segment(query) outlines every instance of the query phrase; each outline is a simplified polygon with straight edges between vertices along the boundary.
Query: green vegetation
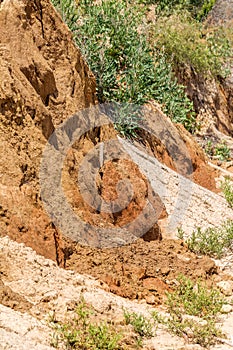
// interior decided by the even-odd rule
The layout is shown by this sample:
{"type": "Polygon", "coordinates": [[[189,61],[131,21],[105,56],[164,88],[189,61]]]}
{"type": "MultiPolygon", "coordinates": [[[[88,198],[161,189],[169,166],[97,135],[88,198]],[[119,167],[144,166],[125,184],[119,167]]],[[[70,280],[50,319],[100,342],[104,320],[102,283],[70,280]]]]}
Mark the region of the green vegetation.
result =
{"type": "Polygon", "coordinates": [[[126,322],[126,324],[131,324],[133,327],[135,332],[139,334],[142,338],[143,336],[147,337],[152,337],[153,335],[153,326],[150,320],[146,318],[142,315],[139,315],[135,313],[130,313],[124,310],[124,315],[126,322]]]}
{"type": "Polygon", "coordinates": [[[213,289],[208,290],[206,286],[204,286],[199,280],[196,284],[188,278],[181,275],[178,279],[179,285],[175,292],[169,293],[167,295],[167,303],[169,312],[172,313],[179,314],[179,312],[186,314],[200,317],[203,319],[211,319],[219,313],[221,309],[223,304],[223,300],[220,294],[217,290],[213,289]]]}
{"type": "Polygon", "coordinates": [[[53,335],[52,344],[54,347],[58,347],[60,343],[65,345],[66,349],[70,349],[97,350],[97,349],[110,350],[119,349],[119,342],[122,336],[114,330],[112,326],[105,323],[91,323],[90,317],[94,311],[89,307],[88,307],[83,299],[82,299],[78,305],[76,312],[76,317],[67,323],[63,324],[57,322],[53,322],[53,327],[55,331],[53,335]]]}
{"type": "Polygon", "coordinates": [[[232,249],[233,241],[233,222],[228,219],[221,227],[213,228],[209,228],[203,231],[200,227],[192,233],[191,237],[186,240],[188,247],[191,251],[196,253],[211,256],[209,257],[221,258],[227,250],[232,249]]]}
{"type": "Polygon", "coordinates": [[[232,181],[229,177],[225,177],[225,181],[221,183],[221,188],[224,194],[226,200],[231,208],[233,208],[233,188],[232,181]]]}
{"type": "Polygon", "coordinates": [[[225,141],[224,140],[220,143],[214,146],[213,142],[210,140],[209,140],[205,148],[205,152],[211,157],[218,159],[222,161],[228,161],[230,158],[230,150],[225,141]]]}
{"type": "Polygon", "coordinates": [[[147,318],[142,315],[132,312],[134,313],[129,313],[128,311],[124,310],[124,314],[126,325],[130,325],[134,327],[133,328],[134,331],[137,335],[135,341],[136,345],[138,348],[142,347],[143,343],[142,344],[143,338],[144,337],[145,337],[149,338],[155,335],[154,332],[155,325],[147,318]]]}
{"type": "MultiPolygon", "coordinates": [[[[133,103],[139,105],[153,99],[160,103],[163,110],[173,121],[182,123],[190,132],[195,130],[195,115],[192,102],[187,97],[183,86],[178,83],[172,71],[172,67],[167,61],[163,54],[150,47],[147,41],[147,27],[145,23],[145,10],[140,6],[122,1],[105,0],[100,4],[95,4],[88,0],[79,1],[78,6],[70,5],[70,1],[64,0],[59,1],[53,0],[54,4],[62,14],[68,25],[73,32],[76,43],[80,48],[96,78],[99,102],[106,102],[133,103]]],[[[138,115],[134,118],[129,118],[127,114],[116,123],[117,128],[124,134],[131,134],[136,131],[138,115]]]]}
{"type": "Polygon", "coordinates": [[[206,29],[203,24],[193,19],[189,12],[182,11],[182,13],[177,12],[167,17],[160,17],[156,23],[157,24],[151,26],[151,44],[155,46],[159,51],[163,50],[167,58],[176,70],[180,66],[189,66],[197,73],[207,76],[211,75],[214,77],[226,77],[229,73],[227,64],[232,55],[231,43],[226,31],[221,28],[217,29],[206,29]]]}
{"type": "Polygon", "coordinates": [[[175,291],[167,294],[167,299],[166,304],[169,315],[164,317],[153,311],[150,318],[134,312],[132,314],[124,309],[124,314],[125,322],[117,327],[111,322],[96,321],[100,315],[95,313],[92,307],[87,305],[83,298],[80,299],[75,314],[69,317],[69,320],[65,323],[58,322],[54,315],[50,319],[50,325],[54,330],[51,341],[51,345],[57,348],[61,347],[68,350],[74,349],[93,350],[121,350],[131,348],[139,348],[143,346],[143,340],[154,336],[159,323],[167,327],[171,332],[181,336],[186,335],[191,342],[206,346],[216,343],[218,337],[222,336],[221,331],[215,325],[217,316],[221,311],[224,300],[219,291],[212,288],[208,289],[200,280],[196,283],[182,275],[177,278],[178,285],[175,291]],[[132,330],[127,325],[132,325],[134,334],[132,338],[132,330]]]}
{"type": "Polygon", "coordinates": [[[156,10],[158,14],[162,12],[166,14],[171,14],[178,11],[182,11],[184,10],[189,11],[192,16],[196,19],[200,21],[200,20],[204,19],[212,8],[216,1],[217,0],[149,0],[148,2],[157,4],[157,8],[156,10]]]}
{"type": "Polygon", "coordinates": [[[226,142],[222,141],[221,143],[215,146],[214,152],[214,156],[219,159],[223,161],[226,161],[230,159],[230,150],[226,144],[226,142]]]}
{"type": "MultiPolygon", "coordinates": [[[[99,102],[116,102],[120,104],[131,104],[142,105],[151,100],[155,100],[160,104],[162,109],[174,122],[183,124],[188,131],[194,132],[197,127],[195,120],[195,114],[192,102],[188,98],[185,93],[185,88],[179,84],[174,74],[177,68],[188,66],[197,73],[205,76],[224,77],[228,74],[228,62],[232,56],[232,33],[222,29],[207,30],[200,21],[205,17],[214,4],[215,0],[137,0],[133,1],[117,0],[104,0],[100,2],[94,2],[90,0],[51,0],[54,4],[73,33],[76,44],[80,48],[96,78],[99,102]],[[157,22],[149,26],[146,15],[147,4],[156,4],[157,22]]],[[[115,125],[120,134],[135,136],[141,115],[136,113],[132,116],[124,109],[115,120],[115,125]]]]}
{"type": "Polygon", "coordinates": [[[221,331],[216,326],[216,319],[217,315],[221,310],[224,301],[219,291],[213,288],[207,289],[200,280],[196,284],[186,277],[181,275],[178,279],[179,285],[175,291],[171,293],[167,293],[167,304],[169,316],[165,318],[161,317],[156,313],[152,313],[155,321],[166,325],[171,332],[180,336],[187,336],[191,342],[200,344],[201,345],[207,347],[216,343],[218,337],[222,336],[221,331]]]}

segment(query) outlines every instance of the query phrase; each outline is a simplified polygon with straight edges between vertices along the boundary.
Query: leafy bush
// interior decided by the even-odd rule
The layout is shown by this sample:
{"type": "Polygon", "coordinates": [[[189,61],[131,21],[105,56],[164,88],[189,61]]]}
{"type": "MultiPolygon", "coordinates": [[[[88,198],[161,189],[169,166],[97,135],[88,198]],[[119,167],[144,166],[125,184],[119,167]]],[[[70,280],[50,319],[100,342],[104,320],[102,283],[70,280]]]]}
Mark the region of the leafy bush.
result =
{"type": "Polygon", "coordinates": [[[230,37],[227,32],[221,28],[217,30],[204,29],[203,25],[192,18],[188,12],[182,11],[182,13],[175,13],[168,17],[163,17],[159,18],[155,25],[152,26],[151,33],[151,44],[160,50],[164,50],[165,55],[168,57],[175,69],[181,65],[191,66],[193,70],[205,76],[211,75],[215,77],[218,76],[226,77],[229,72],[228,68],[228,62],[231,58],[232,54],[231,41],[230,37]]]}
{"type": "Polygon", "coordinates": [[[230,150],[225,141],[223,141],[220,143],[214,145],[212,141],[210,140],[209,139],[205,147],[205,152],[212,158],[216,158],[222,161],[226,161],[230,159],[231,154],[230,150]]]}
{"type": "Polygon", "coordinates": [[[176,314],[180,313],[197,316],[203,319],[210,319],[219,313],[221,309],[223,304],[223,300],[218,290],[212,288],[208,290],[199,280],[196,284],[188,278],[182,275],[180,275],[178,279],[179,284],[175,292],[167,293],[167,303],[169,312],[174,312],[176,309],[176,314]]]}
{"type": "MultiPolygon", "coordinates": [[[[74,27],[73,19],[77,19],[77,10],[79,14],[78,24],[75,28],[74,34],[77,45],[79,46],[89,65],[96,77],[98,98],[100,102],[107,102],[116,101],[122,103],[132,103],[141,105],[149,100],[154,99],[162,105],[163,111],[169,115],[176,122],[183,123],[189,131],[195,130],[195,116],[192,102],[186,96],[184,87],[179,85],[173,74],[171,65],[167,63],[164,56],[151,49],[147,41],[146,29],[143,24],[145,19],[144,12],[141,6],[130,4],[122,0],[103,0],[100,4],[87,0],[80,0],[77,7],[71,11],[76,15],[72,17],[69,11],[63,16],[72,18],[71,23],[67,21],[70,28],[74,27]]],[[[122,124],[122,120],[115,125],[125,134],[133,132],[137,129],[137,124],[136,120],[128,121],[122,124]],[[130,127],[127,127],[128,122],[130,127]]],[[[58,3],[66,3],[68,0],[62,0],[58,3]]],[[[65,4],[62,11],[66,11],[65,4]]],[[[58,1],[54,1],[55,6],[58,1]]]]}

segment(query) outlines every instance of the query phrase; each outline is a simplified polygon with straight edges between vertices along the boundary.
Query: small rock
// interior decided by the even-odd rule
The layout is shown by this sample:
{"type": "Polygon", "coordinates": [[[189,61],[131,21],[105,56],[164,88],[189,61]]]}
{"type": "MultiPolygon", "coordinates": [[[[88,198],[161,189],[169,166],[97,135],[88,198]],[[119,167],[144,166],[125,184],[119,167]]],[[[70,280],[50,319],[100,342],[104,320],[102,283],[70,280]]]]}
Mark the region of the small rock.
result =
{"type": "Polygon", "coordinates": [[[114,325],[125,325],[125,320],[124,316],[119,316],[115,318],[114,321],[114,325]]]}
{"type": "Polygon", "coordinates": [[[162,267],[161,270],[162,275],[166,275],[165,276],[169,274],[170,272],[170,268],[168,267],[162,267]]]}
{"type": "Polygon", "coordinates": [[[231,296],[233,293],[233,281],[222,281],[218,283],[217,284],[217,285],[222,293],[226,296],[231,296]]]}
{"type": "Polygon", "coordinates": [[[160,293],[164,293],[165,291],[169,291],[170,289],[161,279],[154,277],[150,277],[152,278],[147,278],[143,280],[143,287],[151,291],[156,291],[160,293]]]}
{"type": "Polygon", "coordinates": [[[224,304],[221,309],[221,312],[226,314],[231,312],[232,310],[232,306],[228,304],[224,304]]]}
{"type": "Polygon", "coordinates": [[[58,293],[55,291],[49,291],[45,293],[44,294],[42,301],[44,302],[48,302],[57,298],[58,297],[58,293]]]}
{"type": "Polygon", "coordinates": [[[156,299],[154,295],[152,294],[148,295],[145,297],[147,303],[153,305],[156,303],[156,299]]]}
{"type": "Polygon", "coordinates": [[[182,261],[186,263],[190,262],[192,260],[190,258],[182,254],[177,254],[177,258],[182,261]]]}
{"type": "Polygon", "coordinates": [[[36,310],[35,309],[34,314],[38,316],[39,315],[41,314],[40,310],[36,310]]]}

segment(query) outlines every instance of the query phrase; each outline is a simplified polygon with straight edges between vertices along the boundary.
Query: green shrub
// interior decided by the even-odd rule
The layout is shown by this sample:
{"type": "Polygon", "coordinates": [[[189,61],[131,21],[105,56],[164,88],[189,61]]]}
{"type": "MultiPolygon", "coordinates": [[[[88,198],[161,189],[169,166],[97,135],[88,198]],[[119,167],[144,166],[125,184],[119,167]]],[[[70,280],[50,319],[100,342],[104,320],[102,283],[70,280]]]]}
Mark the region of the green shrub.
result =
{"type": "Polygon", "coordinates": [[[168,14],[166,15],[171,14],[179,10],[181,11],[185,10],[190,12],[191,15],[199,21],[205,18],[214,5],[216,1],[217,0],[148,0],[147,3],[153,3],[157,4],[156,12],[161,15],[168,14]]]}
{"type": "Polygon", "coordinates": [[[230,158],[231,154],[230,150],[225,141],[222,141],[222,142],[215,145],[213,144],[214,143],[210,140],[209,139],[205,147],[205,152],[212,158],[216,158],[222,161],[228,161],[230,158]]]}
{"type": "Polygon", "coordinates": [[[232,49],[230,36],[227,33],[227,31],[220,28],[218,30],[212,29],[204,29],[203,25],[192,18],[188,12],[182,11],[182,13],[175,13],[168,17],[163,17],[159,18],[155,25],[152,26],[151,33],[151,45],[156,47],[159,50],[163,50],[175,69],[182,65],[190,66],[196,72],[205,76],[209,76],[210,74],[214,77],[220,76],[225,78],[229,73],[228,64],[232,55],[232,49]]]}
{"type": "Polygon", "coordinates": [[[180,313],[185,314],[201,317],[203,319],[210,319],[219,313],[221,309],[223,304],[223,300],[218,290],[214,289],[213,288],[209,289],[199,281],[196,284],[188,278],[182,275],[180,275],[178,279],[179,284],[175,292],[167,293],[167,301],[168,311],[173,313],[176,309],[176,314],[180,313]]]}
{"type": "MultiPolygon", "coordinates": [[[[77,45],[79,46],[89,65],[96,77],[98,98],[100,102],[110,102],[114,101],[122,103],[130,103],[141,105],[148,101],[153,99],[160,103],[164,112],[170,116],[173,121],[182,123],[190,131],[195,130],[195,115],[192,102],[186,96],[184,87],[179,85],[173,74],[171,65],[167,63],[165,57],[160,53],[150,48],[147,40],[144,11],[142,6],[130,4],[122,0],[103,0],[100,5],[89,0],[79,0],[77,8],[72,10],[75,14],[75,20],[77,19],[76,14],[77,10],[79,15],[74,34],[77,45]]],[[[116,125],[119,130],[124,134],[135,132],[137,129],[137,119],[127,120],[121,119],[116,125]]],[[[66,0],[59,1],[65,4],[66,0]]],[[[72,16],[72,28],[74,26],[72,16]]],[[[67,12],[66,17],[71,15],[67,12]]],[[[67,6],[63,6],[64,11],[67,6]]]]}
{"type": "Polygon", "coordinates": [[[196,17],[198,20],[202,20],[207,17],[208,14],[211,10],[216,2],[216,0],[204,0],[199,8],[197,12],[196,10],[196,17]]]}
{"type": "Polygon", "coordinates": [[[226,144],[226,142],[222,141],[222,142],[216,145],[214,149],[214,156],[220,160],[222,161],[226,161],[230,159],[230,150],[226,144]]]}

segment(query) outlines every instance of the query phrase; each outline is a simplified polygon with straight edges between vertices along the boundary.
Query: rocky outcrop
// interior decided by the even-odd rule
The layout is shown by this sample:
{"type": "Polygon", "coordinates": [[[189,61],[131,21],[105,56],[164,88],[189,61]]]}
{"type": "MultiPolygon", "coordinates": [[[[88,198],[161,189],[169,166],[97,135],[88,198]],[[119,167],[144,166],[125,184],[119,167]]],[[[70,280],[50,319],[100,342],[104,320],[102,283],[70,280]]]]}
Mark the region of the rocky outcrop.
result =
{"type": "Polygon", "coordinates": [[[152,188],[159,196],[167,211],[167,217],[161,223],[161,228],[164,235],[170,238],[175,238],[177,233],[177,228],[182,228],[189,236],[197,226],[205,230],[208,227],[219,226],[227,220],[233,220],[233,212],[224,197],[196,184],[190,179],[179,174],[165,165],[160,163],[157,159],[148,155],[145,156],[145,152],[131,145],[127,141],[123,141],[124,147],[130,155],[133,161],[137,164],[142,172],[150,182],[152,188]]]}
{"type": "MultiPolygon", "coordinates": [[[[222,79],[219,89],[219,99],[220,103],[219,108],[222,113],[220,112],[218,116],[218,122],[217,126],[218,130],[228,134],[228,135],[233,136],[233,130],[232,126],[233,118],[233,64],[231,61],[230,73],[226,79],[222,79]]],[[[233,20],[233,0],[217,0],[213,8],[210,12],[207,19],[207,25],[212,26],[225,28],[231,32],[232,32],[233,20]]]]}
{"type": "Polygon", "coordinates": [[[230,136],[233,134],[232,121],[233,114],[232,103],[232,89],[233,69],[230,75],[225,79],[216,80],[211,78],[207,79],[198,74],[186,66],[185,71],[179,72],[179,79],[187,88],[187,93],[191,100],[193,101],[195,109],[197,113],[197,121],[200,126],[200,134],[217,134],[218,131],[226,135],[230,136]]]}

